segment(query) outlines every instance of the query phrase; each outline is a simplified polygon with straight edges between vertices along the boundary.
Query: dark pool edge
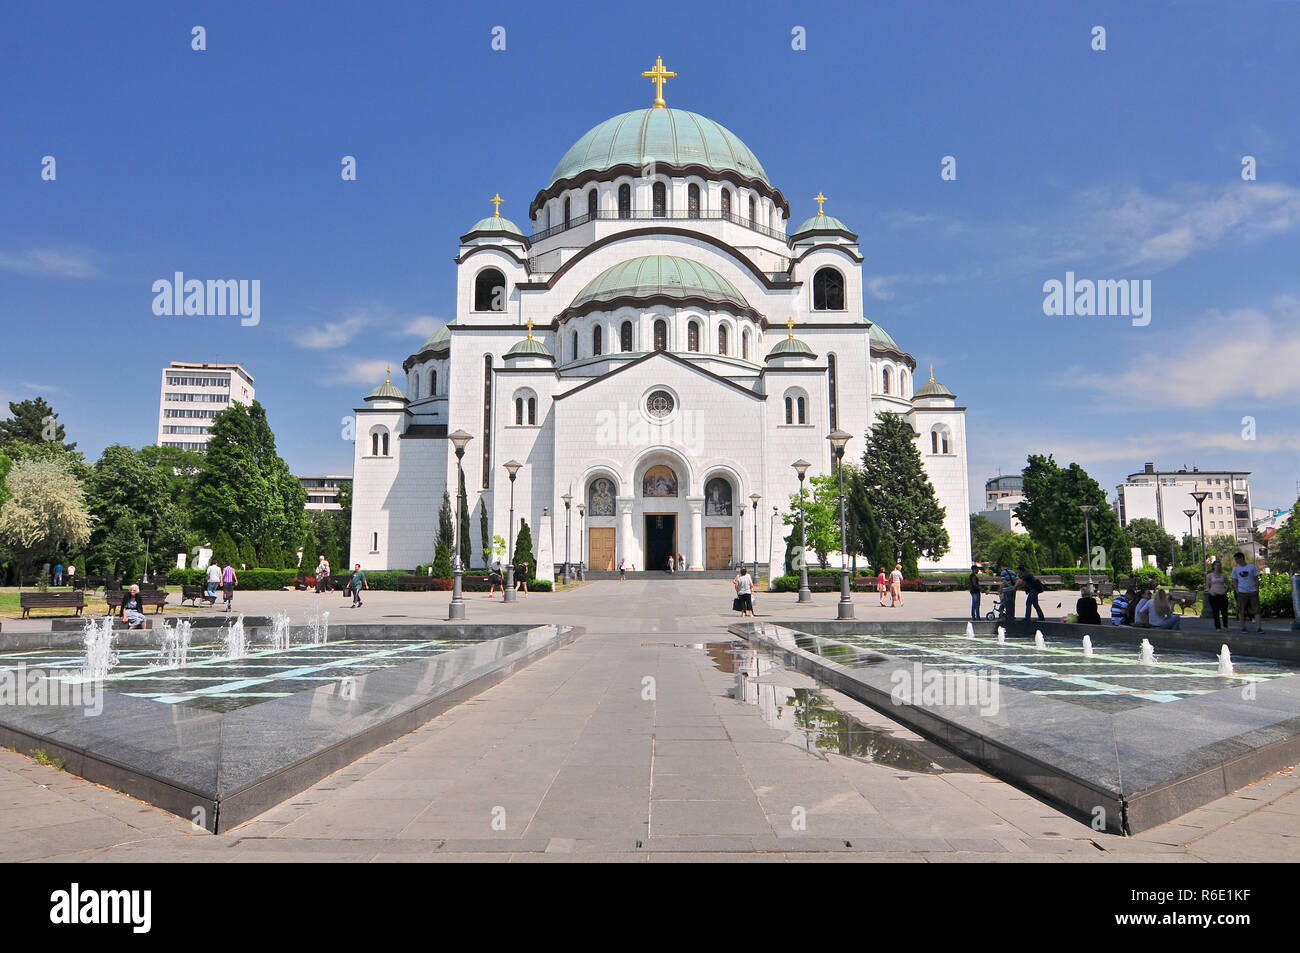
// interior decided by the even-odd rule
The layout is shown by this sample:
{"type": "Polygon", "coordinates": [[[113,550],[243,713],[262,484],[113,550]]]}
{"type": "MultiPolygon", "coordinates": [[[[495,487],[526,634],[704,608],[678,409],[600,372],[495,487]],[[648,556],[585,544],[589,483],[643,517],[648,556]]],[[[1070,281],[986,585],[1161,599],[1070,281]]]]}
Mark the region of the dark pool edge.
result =
{"type": "MultiPolygon", "coordinates": [[[[763,632],[765,625],[828,638],[862,624],[819,621],[811,623],[787,622],[734,624],[728,630],[777,654],[789,665],[808,674],[978,765],[983,769],[1091,826],[1096,806],[1105,809],[1105,828],[1113,833],[1133,835],[1168,822],[1300,760],[1300,733],[1269,743],[1255,743],[1243,734],[1232,739],[1250,749],[1208,767],[1195,769],[1141,789],[1126,792],[1110,790],[1049,761],[1024,753],[982,732],[934,712],[908,704],[896,705],[890,694],[859,680],[846,668],[800,648],[779,643],[763,632]]],[[[952,624],[933,621],[912,624],[918,632],[952,632],[952,624]]],[[[1067,631],[1078,627],[1065,625],[1067,631]]]]}

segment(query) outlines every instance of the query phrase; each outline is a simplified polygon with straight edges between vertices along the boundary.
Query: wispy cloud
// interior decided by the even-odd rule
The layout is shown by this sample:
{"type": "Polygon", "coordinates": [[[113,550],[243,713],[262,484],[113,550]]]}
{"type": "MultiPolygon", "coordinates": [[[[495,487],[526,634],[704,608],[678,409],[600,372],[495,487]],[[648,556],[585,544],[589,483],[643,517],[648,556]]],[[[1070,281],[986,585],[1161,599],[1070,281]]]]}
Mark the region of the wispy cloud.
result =
{"type": "Polygon", "coordinates": [[[84,279],[98,275],[98,270],[85,256],[48,249],[31,249],[17,253],[0,252],[0,268],[10,271],[53,277],[66,277],[84,279]]]}
{"type": "Polygon", "coordinates": [[[947,274],[943,273],[917,274],[904,273],[884,275],[863,276],[864,288],[870,297],[879,300],[892,300],[895,296],[902,285],[930,286],[942,286],[976,279],[983,274],[983,269],[974,269],[967,272],[947,274]]]}
{"type": "Polygon", "coordinates": [[[400,387],[402,373],[399,366],[394,364],[390,361],[382,359],[369,359],[353,362],[345,366],[336,377],[336,383],[367,384],[372,387],[385,379],[385,374],[390,373],[393,366],[398,366],[399,384],[400,387]]]}
{"type": "Polygon", "coordinates": [[[301,347],[309,349],[332,349],[342,347],[351,342],[371,321],[370,313],[361,311],[350,313],[341,320],[324,322],[304,328],[296,339],[296,343],[301,347]]]}
{"type": "Polygon", "coordinates": [[[447,322],[443,319],[428,315],[414,316],[407,320],[402,330],[402,334],[418,337],[427,338],[447,322]]]}
{"type": "Polygon", "coordinates": [[[1114,374],[1084,373],[1071,377],[1075,384],[1126,403],[1165,409],[1196,409],[1249,399],[1263,402],[1300,401],[1300,311],[1300,299],[1285,296],[1274,301],[1270,312],[1242,308],[1225,314],[1213,311],[1190,327],[1181,328],[1177,337],[1157,343],[1159,354],[1158,362],[1148,353],[1136,357],[1122,370],[1114,374]]]}
{"type": "Polygon", "coordinates": [[[20,385],[38,392],[60,392],[64,390],[61,386],[24,381],[20,385]]]}

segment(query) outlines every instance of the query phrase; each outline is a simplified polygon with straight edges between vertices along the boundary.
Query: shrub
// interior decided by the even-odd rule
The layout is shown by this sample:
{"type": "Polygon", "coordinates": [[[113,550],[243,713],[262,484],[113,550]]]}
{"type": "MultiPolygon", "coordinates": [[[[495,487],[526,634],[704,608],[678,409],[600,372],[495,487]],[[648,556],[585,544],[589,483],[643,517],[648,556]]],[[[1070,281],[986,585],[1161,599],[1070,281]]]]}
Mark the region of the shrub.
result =
{"type": "Polygon", "coordinates": [[[1203,588],[1205,574],[1199,566],[1181,566],[1173,569],[1170,575],[1172,586],[1196,591],[1203,588]]]}

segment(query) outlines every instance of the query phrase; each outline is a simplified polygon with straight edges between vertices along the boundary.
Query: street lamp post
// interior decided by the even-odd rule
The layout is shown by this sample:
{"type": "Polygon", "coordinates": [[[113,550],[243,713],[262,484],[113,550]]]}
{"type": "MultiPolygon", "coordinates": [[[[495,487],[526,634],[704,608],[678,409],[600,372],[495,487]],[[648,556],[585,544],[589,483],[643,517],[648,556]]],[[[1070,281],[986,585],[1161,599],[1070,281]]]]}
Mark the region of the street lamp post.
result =
{"type": "Polygon", "coordinates": [[[153,530],[148,529],[143,531],[146,538],[146,552],[144,570],[144,581],[148,584],[149,578],[148,569],[151,537],[153,534],[153,530]]]}
{"type": "MultiPolygon", "coordinates": [[[[453,560],[453,592],[449,607],[448,620],[460,620],[466,618],[466,609],[462,586],[462,565],[461,552],[465,542],[461,537],[461,515],[464,499],[458,478],[456,514],[455,524],[456,530],[453,534],[454,545],[453,560]]],[[[468,433],[459,429],[449,435],[449,440],[453,443],[459,475],[466,445],[473,437],[468,433]]]]}
{"type": "Polygon", "coordinates": [[[1089,589],[1092,587],[1091,570],[1090,522],[1088,518],[1095,507],[1091,505],[1081,505],[1077,508],[1083,513],[1085,520],[1085,560],[1088,570],[1087,576],[1089,589]]]}
{"type": "Polygon", "coordinates": [[[1188,508],[1183,511],[1189,521],[1189,534],[1188,532],[1189,539],[1193,539],[1193,547],[1194,545],[1194,536],[1192,518],[1196,512],[1194,509],[1188,508]]]}
{"type": "Polygon", "coordinates": [[[837,619],[842,620],[852,620],[854,616],[854,609],[851,597],[849,571],[846,551],[847,547],[846,512],[844,495],[843,462],[846,445],[851,436],[848,432],[836,429],[827,436],[837,461],[840,516],[841,544],[840,548],[841,564],[841,596],[839,601],[837,619]]]}
{"type": "MultiPolygon", "coordinates": [[[[1204,500],[1210,495],[1209,491],[1201,490],[1198,485],[1197,489],[1190,494],[1197,503],[1198,522],[1200,531],[1201,551],[1201,567],[1204,572],[1206,568],[1205,563],[1208,557],[1206,549],[1205,535],[1203,517],[1203,508],[1204,500]]],[[[1213,611],[1208,598],[1203,595],[1202,602],[1202,618],[1212,615],[1213,611]]]]}
{"type": "Polygon", "coordinates": [[[514,567],[513,552],[514,546],[513,527],[514,489],[517,473],[522,464],[512,459],[503,465],[509,473],[510,487],[510,496],[508,530],[506,579],[503,594],[503,601],[509,603],[515,602],[514,581],[514,567]]]}
{"type": "Polygon", "coordinates": [[[754,579],[756,584],[759,577],[758,558],[758,536],[757,511],[758,503],[761,498],[756,492],[750,495],[753,513],[754,539],[754,579]]]}
{"type": "Polygon", "coordinates": [[[812,603],[812,595],[809,587],[806,560],[806,521],[804,513],[804,482],[807,471],[812,464],[801,458],[792,464],[798,475],[800,485],[799,490],[800,512],[800,550],[799,554],[800,574],[800,586],[798,592],[797,602],[801,604],[812,603]]]}
{"type": "Polygon", "coordinates": [[[561,498],[564,503],[566,512],[565,563],[563,576],[566,585],[572,581],[570,568],[571,554],[571,546],[570,542],[571,534],[571,511],[572,495],[566,492],[561,498]]]}
{"type": "Polygon", "coordinates": [[[580,557],[578,565],[578,576],[579,580],[585,579],[585,504],[580,502],[576,507],[578,511],[580,520],[580,557]]]}

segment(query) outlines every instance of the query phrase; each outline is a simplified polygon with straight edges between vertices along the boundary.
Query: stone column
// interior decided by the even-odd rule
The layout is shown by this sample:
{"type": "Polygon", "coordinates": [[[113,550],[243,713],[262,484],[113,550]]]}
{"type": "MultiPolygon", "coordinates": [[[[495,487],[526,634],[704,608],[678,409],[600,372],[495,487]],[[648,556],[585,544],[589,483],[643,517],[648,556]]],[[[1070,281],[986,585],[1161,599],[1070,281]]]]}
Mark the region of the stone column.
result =
{"type": "Polygon", "coordinates": [[[619,532],[618,547],[621,557],[628,565],[635,566],[643,571],[646,567],[640,565],[640,558],[635,543],[633,532],[633,498],[617,500],[621,517],[619,532]]]}
{"type": "Polygon", "coordinates": [[[688,569],[693,570],[704,570],[704,541],[703,518],[704,497],[687,497],[686,502],[690,510],[691,534],[689,546],[689,557],[688,569]]]}
{"type": "Polygon", "coordinates": [[[546,510],[538,520],[537,531],[534,537],[534,544],[536,548],[537,565],[535,569],[536,578],[554,581],[553,536],[553,530],[551,516],[546,510]]]}

